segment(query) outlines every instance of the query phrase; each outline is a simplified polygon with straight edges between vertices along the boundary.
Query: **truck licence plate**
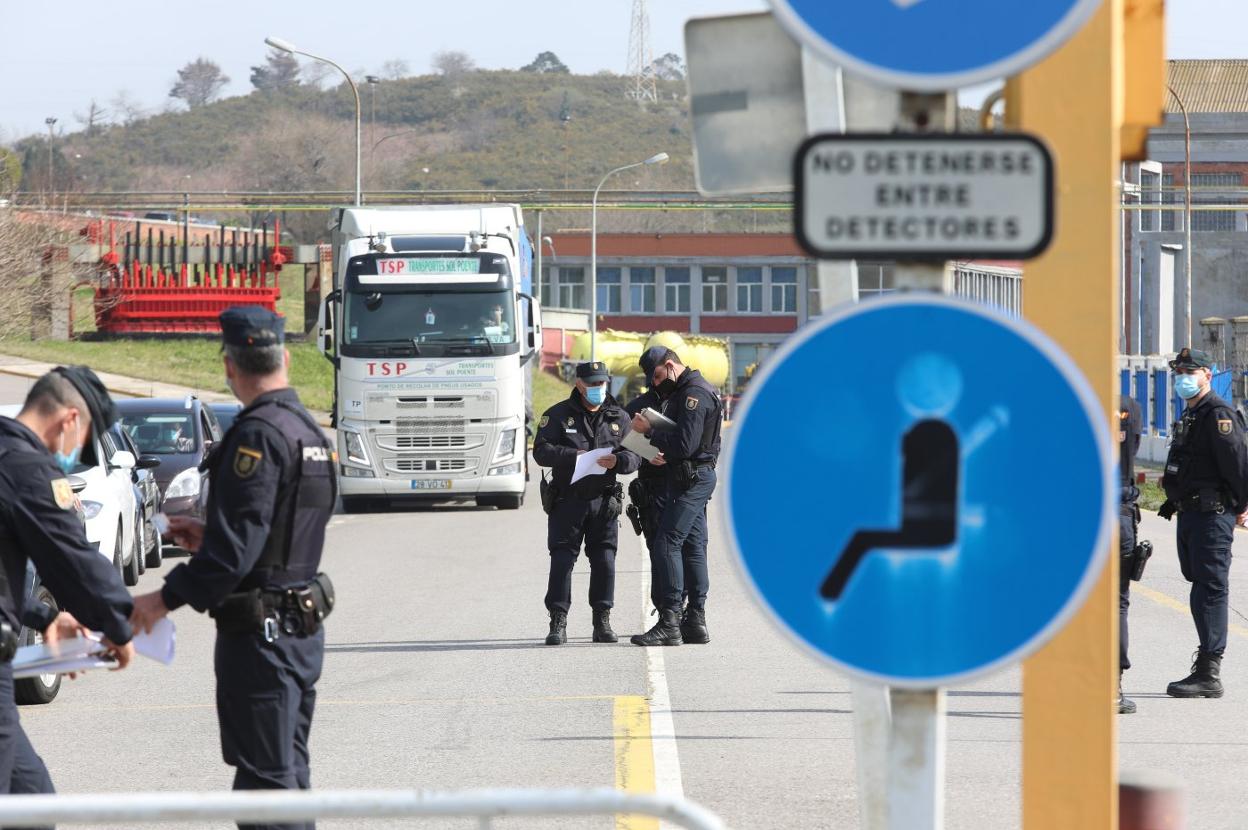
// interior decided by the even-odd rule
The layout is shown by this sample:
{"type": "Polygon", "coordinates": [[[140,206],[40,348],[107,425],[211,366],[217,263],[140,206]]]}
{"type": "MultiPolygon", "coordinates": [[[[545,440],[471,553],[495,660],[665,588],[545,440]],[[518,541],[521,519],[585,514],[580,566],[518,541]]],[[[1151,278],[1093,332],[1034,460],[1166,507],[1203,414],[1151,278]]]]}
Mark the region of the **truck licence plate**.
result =
{"type": "Polygon", "coordinates": [[[447,490],[451,489],[451,480],[437,479],[439,480],[412,480],[410,484],[412,490],[447,490]]]}

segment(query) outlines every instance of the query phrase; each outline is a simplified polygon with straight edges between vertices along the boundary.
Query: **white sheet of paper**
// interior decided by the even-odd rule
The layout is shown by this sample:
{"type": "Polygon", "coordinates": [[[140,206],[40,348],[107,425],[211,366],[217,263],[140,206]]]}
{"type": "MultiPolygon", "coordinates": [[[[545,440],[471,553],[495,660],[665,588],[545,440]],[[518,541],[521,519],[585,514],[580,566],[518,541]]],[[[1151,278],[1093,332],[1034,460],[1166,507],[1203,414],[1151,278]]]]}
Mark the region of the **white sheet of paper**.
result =
{"type": "Polygon", "coordinates": [[[636,431],[630,431],[621,442],[621,446],[626,449],[630,450],[637,454],[647,461],[651,461],[660,454],[660,450],[652,444],[646,436],[636,431]]]}
{"type": "Polygon", "coordinates": [[[166,665],[172,664],[175,655],[176,635],[176,626],[168,617],[164,617],[155,624],[150,633],[138,633],[134,636],[133,640],[136,651],[142,655],[166,665]]]}
{"type": "Polygon", "coordinates": [[[613,448],[599,448],[601,449],[590,450],[577,456],[575,464],[575,469],[570,483],[574,484],[581,479],[591,475],[603,474],[607,471],[596,463],[599,458],[612,454],[613,448]]]}

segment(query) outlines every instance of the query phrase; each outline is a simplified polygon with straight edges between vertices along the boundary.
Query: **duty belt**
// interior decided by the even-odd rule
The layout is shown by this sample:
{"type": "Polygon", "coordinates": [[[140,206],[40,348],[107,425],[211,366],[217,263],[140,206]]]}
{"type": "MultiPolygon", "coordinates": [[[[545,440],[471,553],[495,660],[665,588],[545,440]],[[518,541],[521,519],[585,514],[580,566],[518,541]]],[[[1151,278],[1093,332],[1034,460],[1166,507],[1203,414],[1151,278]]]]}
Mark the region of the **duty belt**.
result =
{"type": "Polygon", "coordinates": [[[1183,496],[1179,501],[1179,512],[1201,512],[1222,514],[1231,508],[1224,495],[1217,493],[1205,491],[1183,496]]]}
{"type": "Polygon", "coordinates": [[[281,635],[306,637],[319,632],[322,622],[332,611],[335,600],[333,585],[326,574],[320,573],[308,584],[294,587],[257,589],[228,595],[220,606],[210,612],[220,632],[229,634],[262,633],[266,641],[272,643],[281,635]]]}

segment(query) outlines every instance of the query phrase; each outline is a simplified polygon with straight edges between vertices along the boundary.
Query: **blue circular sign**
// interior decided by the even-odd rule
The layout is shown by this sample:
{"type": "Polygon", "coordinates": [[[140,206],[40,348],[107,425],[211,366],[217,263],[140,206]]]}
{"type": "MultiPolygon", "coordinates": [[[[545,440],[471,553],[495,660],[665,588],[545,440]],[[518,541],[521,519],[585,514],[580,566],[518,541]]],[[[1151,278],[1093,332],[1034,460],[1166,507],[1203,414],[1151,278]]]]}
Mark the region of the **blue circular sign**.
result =
{"type": "Polygon", "coordinates": [[[730,541],[740,566],[765,608],[801,644],[850,674],[891,685],[925,689],[967,680],[1019,660],[1055,634],[1082,603],[1104,564],[1117,492],[1106,415],[1080,372],[1050,339],[1031,326],[968,303],[934,296],[878,299],[819,320],[796,334],[753,380],[728,435],[726,477],[730,541]]]}
{"type": "Polygon", "coordinates": [[[1028,0],[1022,3],[1005,0],[771,0],[777,19],[797,38],[833,62],[885,85],[917,91],[949,90],[1013,75],[1041,60],[1076,32],[1099,6],[1102,0],[1028,0]]]}

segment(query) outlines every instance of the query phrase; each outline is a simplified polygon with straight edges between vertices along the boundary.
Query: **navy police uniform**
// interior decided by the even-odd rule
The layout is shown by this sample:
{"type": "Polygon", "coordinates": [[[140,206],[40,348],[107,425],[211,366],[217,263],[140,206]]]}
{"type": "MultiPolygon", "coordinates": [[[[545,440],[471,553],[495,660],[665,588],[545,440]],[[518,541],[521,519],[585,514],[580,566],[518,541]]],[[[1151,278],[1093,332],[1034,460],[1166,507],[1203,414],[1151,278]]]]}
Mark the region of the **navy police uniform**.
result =
{"type": "MultiPolygon", "coordinates": [[[[42,631],[52,623],[56,613],[47,606],[23,607],[27,559],[32,560],[43,582],[67,611],[92,630],[101,631],[112,642],[121,646],[132,639],[128,620],[134,604],[115,567],[87,540],[71,485],[39,437],[19,421],[0,417],[0,581],[0,651],[4,652],[0,669],[0,793],[51,793],[55,791],[45,766],[22,729],[14,699],[14,683],[10,661],[21,625],[42,631]]],[[[86,367],[59,367],[55,370],[69,380],[88,405],[92,430],[107,430],[117,419],[116,409],[99,379],[86,367]]],[[[95,464],[93,441],[87,442],[83,462],[95,464]]]]}
{"type": "MultiPolygon", "coordinates": [[[[1190,605],[1200,644],[1193,676],[1169,686],[1168,693],[1184,697],[1183,689],[1191,680],[1211,677],[1216,682],[1216,692],[1199,696],[1221,696],[1221,685],[1218,677],[1222,655],[1227,643],[1229,587],[1232,542],[1237,515],[1248,509],[1248,444],[1234,410],[1210,389],[1200,399],[1188,402],[1175,430],[1161,483],[1168,499],[1159,512],[1165,519],[1178,512],[1177,541],[1180,566],[1184,577],[1191,582],[1190,605]]],[[[1210,368],[1213,362],[1207,353],[1184,348],[1170,364],[1171,368],[1210,368]]]]}
{"type": "MultiPolygon", "coordinates": [[[[328,439],[289,387],[261,395],[242,410],[207,462],[211,484],[203,541],[196,555],[170,572],[160,593],[169,610],[187,604],[214,617],[218,628],[214,659],[217,686],[216,699],[224,761],[236,768],[235,790],[310,788],[308,739],[323,660],[324,632],[319,621],[333,608],[332,586],[318,573],[326,527],[336,502],[335,454],[328,439]]],[[[282,343],[282,319],[258,307],[232,308],[221,314],[224,342],[236,346],[269,346],[282,343]]]]}
{"type": "MultiPolygon", "coordinates": [[[[618,518],[622,508],[622,490],[615,477],[636,471],[641,461],[636,454],[619,446],[631,428],[627,414],[609,394],[598,408],[592,412],[578,388],[568,398],[554,405],[541,416],[533,450],[534,461],[552,469],[552,497],[542,499],[548,506],[548,542],[550,569],[545,604],[554,621],[557,612],[565,618],[571,606],[571,575],[582,543],[591,567],[589,602],[595,612],[609,611],[613,607],[618,518]],[[617,461],[615,468],[571,482],[577,456],[584,451],[612,447],[617,461]]],[[[601,384],[610,378],[604,363],[597,362],[578,365],[577,376],[588,384],[601,384]]]]}
{"type": "MultiPolygon", "coordinates": [[[[666,502],[667,492],[666,472],[664,467],[642,460],[635,479],[629,486],[630,499],[639,510],[644,540],[649,552],[655,550],[658,522],[666,502]]],[[[630,417],[641,414],[647,407],[662,412],[663,401],[652,387],[636,397],[625,406],[625,412],[630,417]]],[[[660,581],[652,558],[651,579],[651,601],[657,608],[658,604],[657,592],[660,581]]]]}
{"type": "MultiPolygon", "coordinates": [[[[1120,514],[1120,674],[1131,667],[1128,655],[1129,636],[1128,629],[1128,614],[1130,595],[1131,569],[1137,544],[1139,517],[1138,499],[1140,492],[1135,482],[1134,461],[1140,445],[1142,429],[1142,414],[1138,403],[1127,394],[1120,397],[1119,420],[1120,514]]],[[[1120,713],[1135,712],[1135,704],[1122,698],[1120,683],[1118,704],[1120,713]]]]}

